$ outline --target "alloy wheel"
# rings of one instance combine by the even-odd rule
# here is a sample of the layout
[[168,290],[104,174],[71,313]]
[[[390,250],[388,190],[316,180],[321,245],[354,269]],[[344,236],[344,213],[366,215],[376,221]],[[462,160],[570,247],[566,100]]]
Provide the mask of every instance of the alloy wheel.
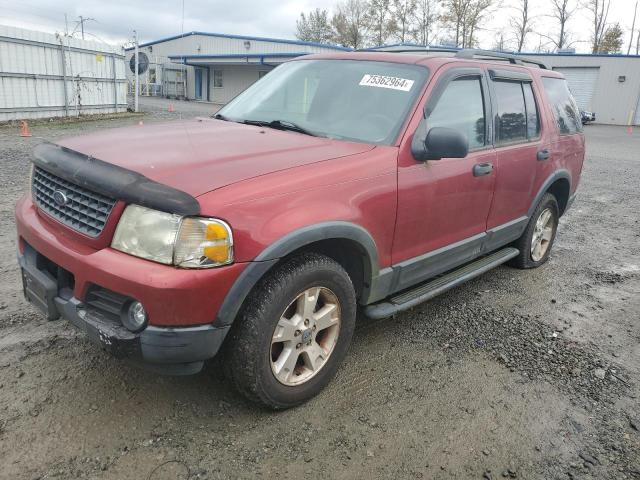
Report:
[[270,356],[272,372],[277,380],[284,385],[291,386],[299,385],[308,381],[320,371],[326,364],[337,342],[340,331],[340,306],[337,296],[329,289],[322,287],[313,287],[307,289],[298,295],[289,305],[282,314],[274,330],[272,338]]
[[549,248],[554,233],[555,223],[552,211],[549,209],[545,209],[540,215],[535,225],[531,243],[531,257],[534,262],[537,262],[543,259]]

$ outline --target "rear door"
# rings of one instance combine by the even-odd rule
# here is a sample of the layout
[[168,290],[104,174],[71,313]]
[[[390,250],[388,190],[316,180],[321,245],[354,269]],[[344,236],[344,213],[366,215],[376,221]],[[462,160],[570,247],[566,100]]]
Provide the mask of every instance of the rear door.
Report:
[[550,157],[549,144],[541,129],[539,95],[527,70],[510,70],[488,69],[495,112],[494,119],[496,158],[496,180],[494,197],[487,224],[489,235],[487,249],[491,250],[518,238],[527,224],[527,213],[530,207],[540,162],[544,162]]

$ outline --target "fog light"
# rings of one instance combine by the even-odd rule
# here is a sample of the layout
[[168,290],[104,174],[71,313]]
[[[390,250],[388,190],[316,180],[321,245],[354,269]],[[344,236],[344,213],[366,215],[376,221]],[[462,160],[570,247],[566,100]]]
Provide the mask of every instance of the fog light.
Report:
[[123,313],[122,318],[123,325],[132,332],[138,332],[144,329],[147,323],[147,314],[142,304],[137,301],[133,301]]

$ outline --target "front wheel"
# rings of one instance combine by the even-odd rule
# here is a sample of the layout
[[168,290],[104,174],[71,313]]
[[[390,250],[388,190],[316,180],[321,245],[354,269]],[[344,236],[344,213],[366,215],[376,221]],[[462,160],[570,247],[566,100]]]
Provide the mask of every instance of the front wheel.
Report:
[[535,268],[545,263],[548,259],[556,236],[559,219],[559,210],[557,201],[554,195],[546,193],[539,202],[522,236],[516,241],[514,245],[520,252],[518,256],[511,260],[510,264],[514,267],[524,269]]
[[349,276],[341,266],[329,257],[313,253],[295,257],[278,267],[259,283],[248,299],[225,344],[225,367],[227,374],[241,393],[251,400],[274,409],[283,409],[301,404],[319,393],[332,379],[345,356],[355,327],[356,307],[355,291]]

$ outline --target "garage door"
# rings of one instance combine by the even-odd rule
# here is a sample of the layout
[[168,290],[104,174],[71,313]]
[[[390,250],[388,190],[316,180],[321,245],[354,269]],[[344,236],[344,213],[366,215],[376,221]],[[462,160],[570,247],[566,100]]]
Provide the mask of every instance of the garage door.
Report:
[[599,73],[599,68],[595,67],[556,67],[554,70],[564,75],[580,109],[590,111],[592,111],[592,101]]

